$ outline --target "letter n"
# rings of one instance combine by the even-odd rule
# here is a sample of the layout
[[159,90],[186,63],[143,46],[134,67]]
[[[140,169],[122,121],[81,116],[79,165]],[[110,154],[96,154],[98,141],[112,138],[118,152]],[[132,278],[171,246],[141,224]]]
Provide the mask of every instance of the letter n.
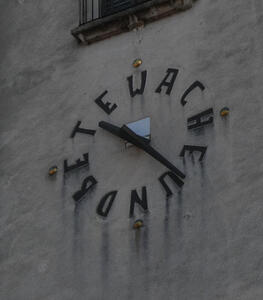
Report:
[[146,186],[142,187],[142,197],[140,198],[136,190],[132,190],[131,193],[131,197],[130,208],[129,217],[133,217],[134,213],[134,211],[135,203],[139,204],[144,211],[146,212],[148,209],[147,197]]

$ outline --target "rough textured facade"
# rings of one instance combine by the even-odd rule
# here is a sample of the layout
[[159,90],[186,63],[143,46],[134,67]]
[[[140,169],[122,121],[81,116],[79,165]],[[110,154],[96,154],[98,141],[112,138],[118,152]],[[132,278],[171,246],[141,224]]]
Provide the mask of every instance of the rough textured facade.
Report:
[[[0,224],[0,299],[6,300],[163,299],[194,300],[198,299],[259,300],[263,299],[263,207],[262,203],[263,185],[263,107],[262,103],[263,53],[263,0],[238,1],[220,0],[198,0],[189,10],[88,46],[79,45],[69,32],[77,23],[77,1],[8,0],[0,2],[1,26],[1,62],[0,157],[1,179]],[[102,120],[119,125],[151,116],[152,144],[186,173],[184,187],[180,191],[170,183],[174,193],[167,201],[158,177],[168,169],[135,147],[126,149],[123,142],[98,128],[98,122]],[[140,195],[142,186],[146,186],[149,210],[146,214],[136,207],[136,218],[142,218],[145,226],[138,230],[132,230],[133,220],[129,215],[131,189],[136,189]],[[187,118],[210,107],[214,109],[214,123],[199,131],[189,131],[186,126]],[[138,76],[142,70],[147,70],[147,82],[143,96],[130,97],[126,78],[131,75]],[[76,207],[72,198],[87,175],[92,175],[99,181],[95,189]],[[119,191],[107,219],[102,219],[96,213],[96,208],[101,198],[112,189]],[[169,68],[177,68],[179,72],[170,95],[154,93]],[[89,151],[90,166],[63,177],[63,159],[72,163]],[[203,163],[198,161],[199,154],[186,155],[184,161],[179,155],[184,144],[204,145],[208,147]],[[109,117],[93,101],[106,89],[110,100],[119,106]],[[69,136],[78,119],[82,121],[83,127],[97,130],[95,137],[77,134],[73,140]],[[187,105],[181,106],[180,99],[185,91],[197,79],[205,85],[205,91],[196,90],[187,97]],[[48,168],[57,164],[59,171],[55,177],[48,177]],[[131,62],[139,56],[144,62],[139,69],[134,69]],[[227,105],[231,113],[223,119],[218,112]]]

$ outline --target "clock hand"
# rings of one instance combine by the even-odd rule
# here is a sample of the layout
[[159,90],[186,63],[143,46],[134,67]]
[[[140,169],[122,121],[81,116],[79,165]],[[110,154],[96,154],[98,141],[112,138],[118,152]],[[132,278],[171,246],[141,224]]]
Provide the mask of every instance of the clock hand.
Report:
[[99,122],[99,127],[100,127],[114,135],[119,137],[131,143],[139,148],[143,150],[161,163],[173,172],[182,178],[185,178],[185,175],[163,156],[157,151],[152,147],[149,144],[149,140],[146,139],[137,135],[125,125],[120,128],[107,122],[103,121]]
[[[123,131],[123,129],[119,127],[104,121],[100,121],[102,122],[99,122],[99,127],[100,127],[114,135],[123,139],[127,140],[129,142],[127,134]],[[147,144],[150,142],[149,139],[144,138],[137,135],[136,135],[141,141]]]
[[178,169],[169,161],[156,150],[151,146],[147,143],[145,143],[144,139],[137,135],[130,129],[125,125],[120,128],[125,136],[125,139],[139,148],[143,150],[147,153],[165,166],[173,172],[182,178],[185,178],[185,174],[184,174]]
[[104,121],[100,121],[98,125],[103,129],[109,132],[114,135],[123,139],[124,138],[122,134],[121,133],[121,128],[119,127]]

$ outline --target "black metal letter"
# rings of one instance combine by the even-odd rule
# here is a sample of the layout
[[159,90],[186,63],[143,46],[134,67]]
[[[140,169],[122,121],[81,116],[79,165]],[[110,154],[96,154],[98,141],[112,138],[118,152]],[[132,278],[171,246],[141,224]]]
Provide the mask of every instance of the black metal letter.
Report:
[[165,177],[168,176],[180,187],[182,187],[184,184],[184,182],[178,177],[173,173],[169,171],[167,172],[166,172],[158,178],[160,182],[164,188],[165,189],[167,198],[171,196],[173,194],[167,183],[165,181]]
[[[97,184],[97,180],[92,176],[89,176],[85,178],[82,183],[81,189],[73,194],[73,198],[76,202],[80,200],[93,186]],[[87,186],[89,182],[91,183],[87,188]]]
[[206,125],[213,122],[213,109],[211,108],[209,109],[191,117],[187,120],[188,125],[188,129],[191,129]]
[[203,161],[202,160],[206,152],[207,148],[208,147],[197,146],[185,145],[182,150],[180,154],[181,157],[184,157],[186,151],[189,151],[191,155],[194,151],[198,151],[202,153],[201,154],[199,160],[199,161]]
[[142,187],[142,199],[140,199],[136,190],[132,190],[131,193],[131,197],[130,208],[129,217],[132,217],[134,214],[134,209],[135,203],[137,203],[142,207],[144,211],[146,211],[148,210],[147,197],[146,186]]
[[95,135],[96,131],[97,130],[93,130],[81,128],[79,127],[81,123],[81,121],[78,121],[73,130],[70,137],[73,138],[75,137],[75,135],[77,132],[91,135]]
[[195,81],[184,93],[181,99],[181,103],[183,106],[188,102],[186,101],[185,100],[185,99],[191,91],[198,87],[199,88],[203,91],[205,88],[203,84],[199,81]]
[[[157,93],[161,93],[162,87],[162,86],[166,86],[167,87],[166,94],[169,95],[170,95],[171,92],[179,70],[177,69],[168,68],[167,71],[167,73],[165,77],[158,87],[155,91]],[[167,81],[167,80],[171,73],[172,75],[172,76],[170,80],[171,81]]]
[[114,103],[110,108],[111,103],[109,102],[104,103],[102,100],[102,99],[108,92],[107,90],[101,94],[96,100],[95,98],[95,103],[100,107],[109,115],[117,108],[117,105]]
[[89,165],[89,155],[90,154],[87,153],[83,154],[83,156],[84,160],[82,162],[80,159],[76,160],[76,164],[74,164],[70,166],[68,166],[68,164],[67,160],[64,160],[64,173],[65,173],[74,169]]
[[[97,214],[103,217],[107,217],[108,214],[111,208],[117,194],[117,191],[112,191],[108,193],[100,200],[100,202],[97,207]],[[105,210],[103,210],[103,209],[108,198],[110,198],[109,202]]]
[[138,89],[134,90],[133,87],[133,76],[131,76],[127,77],[128,82],[129,84],[129,88],[130,96],[133,97],[138,94],[143,94],[145,88],[147,75],[147,71],[146,70],[142,72],[141,73],[141,85],[140,89]]

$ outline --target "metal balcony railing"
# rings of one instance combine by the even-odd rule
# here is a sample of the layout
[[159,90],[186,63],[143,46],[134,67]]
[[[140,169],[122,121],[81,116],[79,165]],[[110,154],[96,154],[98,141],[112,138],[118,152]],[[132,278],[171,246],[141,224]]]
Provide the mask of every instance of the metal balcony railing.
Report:
[[149,0],[79,0],[79,25],[83,25],[94,20],[108,16],[124,10],[138,5]]

